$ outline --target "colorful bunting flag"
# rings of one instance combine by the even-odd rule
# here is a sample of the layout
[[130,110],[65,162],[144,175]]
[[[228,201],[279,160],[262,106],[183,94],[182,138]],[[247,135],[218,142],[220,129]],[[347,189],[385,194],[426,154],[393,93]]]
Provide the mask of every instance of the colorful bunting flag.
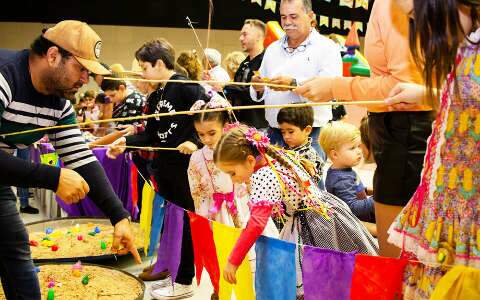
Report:
[[352,21],[346,20],[344,20],[344,29],[351,29],[352,25]]
[[142,210],[140,216],[140,227],[144,233],[144,252],[148,254],[148,248],[150,244],[150,240],[152,220],[153,201],[155,196],[155,191],[154,191],[150,182],[146,182],[143,187],[142,192]]
[[255,287],[256,299],[263,300],[277,299],[282,300],[296,299],[296,284],[295,253],[296,245],[277,239],[261,236],[256,242],[256,264]]
[[407,260],[375,256],[360,255],[356,255],[354,271],[352,277],[351,300],[375,299],[382,300],[401,299],[403,275]]
[[262,6],[262,2],[261,1],[263,0],[251,0],[251,3],[256,3],[260,6]]
[[178,272],[178,268],[180,264],[183,230],[185,211],[179,207],[170,202],[168,202],[166,207],[165,216],[164,228],[158,252],[157,261],[151,274],[157,274],[163,271],[167,270],[171,273],[172,285]]
[[350,293],[355,260],[355,253],[345,253],[332,250],[316,248],[317,247],[304,246],[303,269],[303,274],[304,296],[305,300],[327,299],[332,300],[342,300],[350,298]]
[[458,265],[454,267],[443,276],[439,281],[430,299],[431,300],[456,299],[480,299],[480,270],[475,268]]
[[264,9],[266,10],[271,9],[274,14],[276,11],[276,1],[274,0],[266,0]]
[[335,27],[339,29],[341,29],[341,25],[340,21],[342,20],[334,18],[332,20],[332,28],[336,28]]
[[49,153],[41,154],[40,157],[40,161],[43,165],[44,164],[56,167],[60,167],[60,163],[58,154],[55,152],[51,152],[53,153]]
[[361,7],[365,9],[366,10],[368,10],[368,6],[369,4],[368,0],[356,0],[355,3],[355,8],[359,8]]
[[135,164],[136,163],[131,163],[130,166],[130,172],[131,190],[132,208],[135,209],[136,207],[136,211],[131,211],[132,219],[136,220],[137,216],[133,213],[136,212],[138,215],[138,170]]
[[235,245],[237,240],[241,233],[241,230],[236,228],[227,226],[217,222],[213,222],[213,233],[220,271],[219,296],[220,300],[230,300],[231,298],[232,289],[234,290],[236,299],[249,300],[255,299],[252,276],[248,257],[245,258],[237,271],[236,276],[237,284],[232,286],[231,284],[227,283],[223,277],[223,270],[227,262],[229,256]]
[[165,208],[164,209],[165,202],[164,198],[157,193],[155,195],[153,202],[152,219],[151,224],[151,228],[150,241],[148,251],[148,256],[152,256],[158,248],[158,246],[160,235],[163,225],[164,216]]
[[[339,6],[346,6],[352,8],[353,8],[353,1],[355,0],[340,0],[339,2]],[[361,0],[356,0],[359,1]]]
[[362,32],[364,31],[364,27],[362,22],[356,22],[357,30],[360,30],[358,31]]
[[199,286],[203,269],[205,267],[211,279],[214,289],[218,294],[219,288],[220,272],[212,230],[209,221],[205,218],[191,212],[188,212],[190,223],[192,239],[194,251],[194,257],[197,283]]
[[329,25],[329,17],[320,15],[319,20],[319,26],[323,26],[328,27]]

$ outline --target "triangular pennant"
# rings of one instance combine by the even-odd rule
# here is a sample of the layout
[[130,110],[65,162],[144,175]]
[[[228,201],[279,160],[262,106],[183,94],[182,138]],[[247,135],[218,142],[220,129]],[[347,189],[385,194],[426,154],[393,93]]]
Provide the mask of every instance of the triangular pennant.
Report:
[[165,201],[163,197],[156,193],[153,201],[152,220],[151,228],[150,241],[148,251],[148,256],[152,256],[157,249],[158,249],[158,245],[161,231],[162,230],[165,210]]
[[329,17],[320,15],[319,18],[319,26],[322,26],[329,27]]
[[364,27],[362,22],[358,22],[356,23],[357,29],[361,32],[365,31],[364,30]]
[[402,283],[404,271],[407,261],[399,259],[375,256],[361,255],[356,255],[354,271],[352,277],[351,300],[370,299],[400,299],[402,291]]
[[352,281],[352,276],[354,268],[355,256],[353,253],[345,253],[332,250],[316,248],[317,247],[304,246],[303,269],[303,280],[305,300],[325,299],[338,300],[349,299]]
[[220,272],[212,230],[209,221],[205,218],[191,212],[188,212],[190,223],[193,247],[194,249],[194,257],[197,283],[199,286],[203,269],[204,267],[210,276],[214,291],[218,293],[219,289]]
[[262,6],[262,2],[261,1],[263,0],[251,0],[251,3],[256,3],[260,6]]
[[332,21],[332,28],[336,28],[341,29],[340,19],[333,18]]
[[352,8],[353,8],[353,0],[340,0],[339,2],[339,6],[346,6]]
[[359,7],[366,9],[364,10],[368,10],[369,1],[367,0],[356,0],[355,3],[355,8],[361,8]]
[[[256,268],[255,285],[256,299],[263,300],[276,299],[283,300],[296,299],[296,283],[295,253],[296,245],[277,239],[261,236],[256,242]],[[281,272],[279,272],[278,266],[281,266]]]
[[236,299],[242,299],[251,300],[255,299],[255,296],[253,288],[253,282],[251,270],[248,257],[245,258],[237,270],[236,275],[237,284],[233,285],[227,283],[223,277],[223,270],[234,247],[241,233],[241,230],[236,228],[230,227],[217,222],[212,222],[213,226],[213,232],[215,244],[220,270],[219,296],[220,300],[230,300],[231,298],[232,289],[234,290]]
[[266,10],[271,9],[274,14],[276,11],[276,2],[273,0],[266,0],[264,9]]
[[352,25],[352,21],[346,20],[344,22],[344,29],[351,29]]
[[165,216],[164,228],[158,252],[157,261],[151,274],[157,274],[163,271],[168,270],[171,274],[172,284],[176,277],[180,261],[181,255],[184,220],[185,211],[181,208],[169,202],[168,202],[166,207]]

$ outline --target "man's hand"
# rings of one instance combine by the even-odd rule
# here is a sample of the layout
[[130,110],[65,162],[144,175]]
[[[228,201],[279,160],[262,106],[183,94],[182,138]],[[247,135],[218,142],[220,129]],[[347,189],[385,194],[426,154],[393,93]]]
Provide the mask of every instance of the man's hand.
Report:
[[[257,92],[257,94],[261,95],[264,93],[265,87],[264,85],[252,85],[253,89]],[[265,83],[265,81],[258,75],[256,75],[252,77],[251,80],[252,83]]]
[[[134,242],[135,238],[132,232],[129,220],[125,218],[115,224],[114,228],[112,248],[111,247],[112,252],[121,255],[126,254],[129,252],[132,254],[137,264],[141,264],[141,259],[137,249]],[[122,250],[119,246],[123,246]]]
[[[279,77],[275,77],[270,80],[269,83],[279,85],[292,86],[292,84],[294,81],[295,80],[291,77],[287,76],[277,76]],[[292,90],[288,88],[276,87],[268,87],[272,89],[272,90],[279,91],[289,91]]]
[[60,172],[60,176],[57,190],[56,195],[62,199],[65,203],[70,204],[76,203],[85,198],[89,191],[89,186],[85,180],[75,171],[66,168],[62,168]]
[[238,269],[238,266],[236,266],[227,261],[227,263],[224,269],[223,274],[224,278],[227,282],[231,284],[235,284],[237,283],[236,278],[236,273]]
[[302,97],[314,102],[325,102],[329,101],[333,99],[332,86],[332,78],[322,77],[317,76],[310,79],[304,82],[297,88],[293,92]]
[[110,145],[106,153],[107,157],[108,157],[111,159],[116,159],[118,155],[119,155],[125,151],[126,147],[126,141],[125,137],[122,137],[118,139],[111,144]]
[[178,146],[177,149],[178,149],[180,153],[184,154],[189,155],[198,150],[198,147],[193,143],[189,141],[186,141]]

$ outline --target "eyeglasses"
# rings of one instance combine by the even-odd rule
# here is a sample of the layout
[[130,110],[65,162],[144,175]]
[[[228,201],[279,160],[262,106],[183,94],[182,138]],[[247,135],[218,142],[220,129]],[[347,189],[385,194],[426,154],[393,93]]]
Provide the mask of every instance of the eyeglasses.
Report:
[[306,45],[304,44],[303,44],[299,45],[300,46],[293,48],[295,47],[285,47],[285,46],[283,47],[286,52],[290,54],[294,53],[295,51],[300,52],[304,52],[306,49]]

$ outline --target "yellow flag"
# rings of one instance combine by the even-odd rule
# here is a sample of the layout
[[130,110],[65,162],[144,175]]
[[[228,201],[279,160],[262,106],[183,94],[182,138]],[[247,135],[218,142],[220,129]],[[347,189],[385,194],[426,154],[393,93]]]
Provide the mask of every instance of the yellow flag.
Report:
[[276,2],[273,0],[266,0],[264,9],[266,10],[271,9],[274,14],[276,11]]
[[260,6],[262,6],[262,5],[261,1],[263,0],[251,0],[251,3],[256,3]]
[[329,17],[320,15],[319,20],[319,26],[324,26],[328,27],[329,25]]
[[223,277],[223,270],[227,262],[229,256],[235,245],[237,240],[241,233],[241,230],[233,227],[230,227],[214,221],[213,224],[213,232],[215,244],[220,270],[219,297],[220,300],[230,300],[231,298],[232,289],[234,290],[236,299],[249,300],[254,300],[255,296],[253,288],[253,281],[248,256],[243,261],[239,267],[236,274],[237,284],[233,285],[227,283]]
[[344,29],[351,29],[352,23],[352,21],[346,20],[344,22]]
[[333,18],[332,21],[332,28],[338,27],[336,28],[341,29],[340,19]]
[[368,10],[368,0],[356,0],[355,4],[355,8],[359,8],[361,7],[365,9],[366,10]]
[[144,253],[147,254],[148,252],[148,248],[150,243],[151,223],[152,219],[153,199],[154,201],[155,192],[153,188],[151,182],[145,182],[142,191],[142,210],[140,216],[140,227],[144,232]]
[[364,30],[363,24],[362,22],[358,22],[356,23],[357,29],[358,31],[363,32]]
[[480,270],[474,268],[462,266],[455,266],[440,279],[430,299],[432,300],[455,299],[469,300],[480,299]]
[[[346,6],[352,8],[353,8],[353,0],[340,0],[339,5],[340,6]],[[357,0],[357,2],[359,1],[361,0]]]

